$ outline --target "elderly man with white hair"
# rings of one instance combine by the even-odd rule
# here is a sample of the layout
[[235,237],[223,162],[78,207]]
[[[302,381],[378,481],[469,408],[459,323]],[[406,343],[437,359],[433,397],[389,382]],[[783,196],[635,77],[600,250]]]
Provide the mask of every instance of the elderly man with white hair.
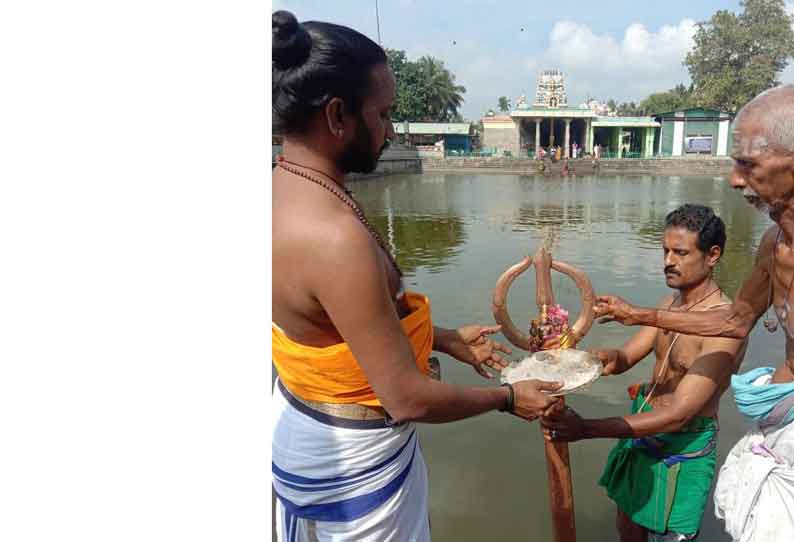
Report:
[[785,360],[776,367],[762,367],[732,378],[732,385],[738,409],[752,421],[752,428],[733,448],[720,471],[714,497],[717,516],[725,520],[725,528],[736,542],[789,542],[794,536],[794,423],[794,323],[794,84],[770,89],[750,101],[737,115],[734,126],[732,157],[735,162],[730,178],[731,186],[741,191],[747,201],[776,222],[763,234],[752,273],[742,285],[732,304],[708,311],[690,312],[636,307],[615,296],[597,296],[596,312],[604,322],[616,321],[626,325],[645,325],[693,335],[745,338],[766,312],[763,324],[771,334],[781,329],[786,338]]

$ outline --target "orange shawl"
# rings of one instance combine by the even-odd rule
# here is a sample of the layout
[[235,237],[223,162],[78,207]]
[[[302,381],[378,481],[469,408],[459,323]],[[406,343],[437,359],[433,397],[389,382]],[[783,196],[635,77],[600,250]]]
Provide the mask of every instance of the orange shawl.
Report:
[[[345,342],[326,347],[315,347],[305,346],[291,340],[277,326],[272,325],[272,355],[279,377],[290,392],[305,400],[329,403],[354,403],[369,406],[381,406],[359,365]],[[406,291],[405,298],[411,313],[401,320],[401,325],[412,346],[417,366],[424,374],[428,374],[428,362],[433,342],[433,329],[429,300],[421,294]]]

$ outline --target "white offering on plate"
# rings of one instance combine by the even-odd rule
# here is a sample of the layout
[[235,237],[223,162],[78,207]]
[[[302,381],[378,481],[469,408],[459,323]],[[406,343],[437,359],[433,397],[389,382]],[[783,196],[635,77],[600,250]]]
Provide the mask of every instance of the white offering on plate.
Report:
[[593,382],[601,375],[602,365],[599,359],[588,352],[574,349],[560,349],[535,352],[519,361],[515,361],[501,371],[501,382],[513,384],[518,381],[532,379],[548,381],[562,382],[564,387],[550,395],[564,395],[583,388]]

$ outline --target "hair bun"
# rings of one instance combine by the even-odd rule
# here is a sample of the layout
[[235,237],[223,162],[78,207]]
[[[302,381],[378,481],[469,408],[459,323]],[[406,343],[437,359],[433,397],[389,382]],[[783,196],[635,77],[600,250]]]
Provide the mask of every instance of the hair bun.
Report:
[[272,14],[273,45],[272,43],[273,65],[278,69],[283,70],[298,67],[304,63],[308,57],[312,46],[311,37],[291,12],[281,10]]

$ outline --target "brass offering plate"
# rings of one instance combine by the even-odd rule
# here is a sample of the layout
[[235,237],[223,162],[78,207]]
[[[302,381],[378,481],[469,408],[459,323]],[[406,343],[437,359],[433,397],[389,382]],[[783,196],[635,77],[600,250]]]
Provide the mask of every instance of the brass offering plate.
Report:
[[523,380],[534,379],[548,381],[563,382],[563,387],[552,395],[566,395],[574,391],[580,390],[591,384],[601,375],[602,365],[600,360],[588,352],[574,349],[560,349],[536,352],[519,361],[515,361],[501,371],[501,383],[513,383]]

